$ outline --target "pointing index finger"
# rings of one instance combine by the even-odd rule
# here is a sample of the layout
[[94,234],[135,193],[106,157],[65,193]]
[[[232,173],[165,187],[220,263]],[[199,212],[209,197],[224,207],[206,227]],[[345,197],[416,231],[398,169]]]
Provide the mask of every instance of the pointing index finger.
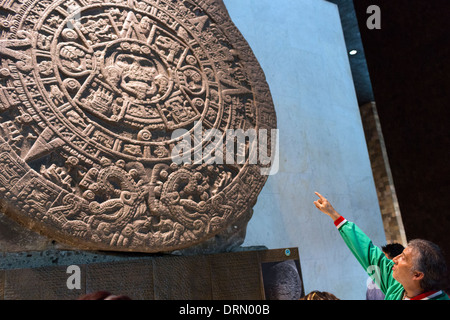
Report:
[[325,200],[325,199],[320,193],[316,192],[315,193],[321,200]]

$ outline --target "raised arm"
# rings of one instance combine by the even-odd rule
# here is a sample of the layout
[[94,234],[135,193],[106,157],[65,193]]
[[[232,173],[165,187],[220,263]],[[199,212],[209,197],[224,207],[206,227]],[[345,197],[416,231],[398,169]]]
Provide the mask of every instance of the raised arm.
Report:
[[334,223],[347,246],[364,269],[370,276],[377,276],[372,272],[377,271],[378,279],[374,279],[383,292],[386,294],[388,288],[393,284],[394,280],[391,275],[393,262],[386,258],[382,250],[375,246],[367,235],[353,223],[342,217],[333,207],[327,199],[317,192],[314,193],[320,198],[314,202],[314,203],[318,209],[332,218]]

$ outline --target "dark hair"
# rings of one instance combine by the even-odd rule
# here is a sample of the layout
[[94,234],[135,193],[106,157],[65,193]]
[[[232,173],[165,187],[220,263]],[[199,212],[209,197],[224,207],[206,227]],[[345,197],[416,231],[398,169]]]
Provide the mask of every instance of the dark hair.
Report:
[[86,294],[82,296],[81,296],[76,300],[130,300],[132,299],[125,295],[114,295],[107,291],[97,291],[95,292]]
[[382,251],[389,255],[390,259],[392,259],[402,253],[404,249],[404,246],[398,243],[390,243],[392,244],[388,244],[382,247]]
[[327,292],[317,291],[317,290],[311,292],[305,296],[299,299],[300,300],[339,300],[336,296],[331,293]]
[[443,255],[439,247],[435,244],[429,241],[420,239],[416,239],[409,242],[409,246],[418,254],[414,256],[412,263],[415,270],[422,272],[424,276],[420,283],[421,287],[425,291],[444,289],[447,272],[447,266]]

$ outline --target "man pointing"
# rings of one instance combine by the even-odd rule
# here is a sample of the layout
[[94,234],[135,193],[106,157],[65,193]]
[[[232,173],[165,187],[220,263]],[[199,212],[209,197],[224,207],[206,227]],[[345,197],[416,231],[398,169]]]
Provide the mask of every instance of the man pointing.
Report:
[[446,267],[445,260],[438,246],[428,241],[419,239],[411,241],[401,254],[390,260],[384,254],[381,249],[375,246],[369,238],[353,223],[342,217],[333,207],[326,198],[316,192],[315,194],[320,198],[313,202],[318,209],[332,218],[344,241],[353,254],[365,270],[369,270],[376,266],[380,269],[380,281],[379,286],[385,295],[385,300],[449,300],[448,295],[440,289],[443,287],[442,281],[446,278]]

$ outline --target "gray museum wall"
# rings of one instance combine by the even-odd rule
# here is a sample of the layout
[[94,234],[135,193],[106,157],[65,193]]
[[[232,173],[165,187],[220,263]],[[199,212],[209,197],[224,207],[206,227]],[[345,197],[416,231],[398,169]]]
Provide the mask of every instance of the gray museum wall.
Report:
[[271,90],[277,115],[279,134],[279,171],[274,175],[270,176],[258,199],[253,216],[249,223],[245,246],[263,245],[269,248],[298,247],[301,261],[305,292],[316,290],[328,291],[343,299],[365,299],[367,275],[350,253],[330,219],[315,208],[313,202],[316,198],[314,191],[318,191],[329,199],[337,210],[349,220],[356,222],[372,239],[375,245],[381,246],[386,244],[386,240],[366,144],[337,6],[323,0],[224,0],[231,18],[249,43],[264,71]]

